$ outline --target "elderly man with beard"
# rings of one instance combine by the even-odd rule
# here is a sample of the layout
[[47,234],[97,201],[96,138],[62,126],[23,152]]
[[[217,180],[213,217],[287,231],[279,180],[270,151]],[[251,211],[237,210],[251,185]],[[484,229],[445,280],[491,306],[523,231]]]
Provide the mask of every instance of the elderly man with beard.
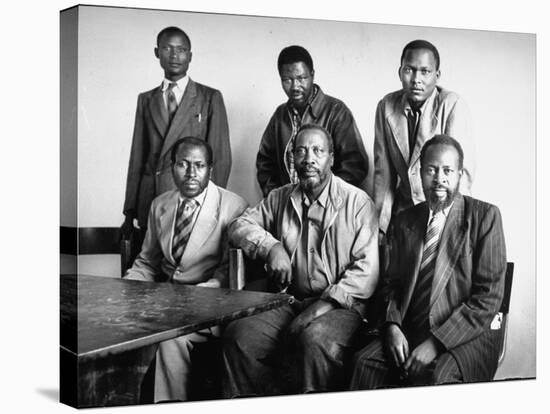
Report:
[[463,170],[463,151],[457,140],[445,135],[436,135],[423,146],[420,157],[422,185],[426,200],[398,215],[389,234],[390,260],[388,272],[383,280],[382,289],[387,300],[382,337],[371,342],[356,355],[351,389],[372,389],[389,385],[432,384],[485,381],[492,380],[498,364],[498,345],[502,332],[499,328],[497,316],[503,296],[506,261],[505,245],[500,212],[496,206],[460,194],[458,189]]
[[332,139],[328,131],[320,126],[307,123],[298,131],[294,148],[294,165],[299,178],[299,184],[288,184],[273,191],[255,207],[247,209],[243,215],[229,225],[229,238],[231,243],[241,248],[248,257],[265,261],[267,270],[274,284],[297,298],[294,304],[236,321],[228,325],[224,334],[224,392],[226,397],[232,397],[301,392],[314,392],[344,389],[348,383],[345,364],[351,357],[351,348],[356,332],[365,317],[365,302],[374,292],[378,278],[378,224],[373,202],[365,192],[349,184],[331,172],[334,159]]

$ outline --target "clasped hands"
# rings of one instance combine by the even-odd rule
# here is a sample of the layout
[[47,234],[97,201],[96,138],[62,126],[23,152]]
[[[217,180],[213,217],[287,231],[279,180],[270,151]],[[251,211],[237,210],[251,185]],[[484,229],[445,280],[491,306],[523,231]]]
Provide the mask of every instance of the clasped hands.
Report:
[[407,376],[413,378],[421,375],[428,365],[437,358],[440,352],[440,345],[434,337],[430,335],[427,339],[420,344],[409,353],[409,344],[404,334],[398,325],[392,323],[387,326],[385,334],[385,344],[390,356],[397,367],[401,368],[405,372]]

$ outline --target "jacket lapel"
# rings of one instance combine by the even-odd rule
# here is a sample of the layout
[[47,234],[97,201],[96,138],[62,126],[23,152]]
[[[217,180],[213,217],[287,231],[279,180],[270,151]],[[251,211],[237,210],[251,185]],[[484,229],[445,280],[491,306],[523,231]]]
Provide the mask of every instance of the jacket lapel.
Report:
[[162,89],[162,85],[153,92],[150,102],[150,106],[149,108],[153,122],[160,136],[163,137],[166,132],[166,129],[168,125],[168,114],[165,105],[163,97]]
[[429,212],[427,203],[423,203],[414,210],[412,210],[414,215],[409,222],[411,224],[405,228],[405,247],[404,251],[407,256],[405,262],[413,265],[408,269],[401,269],[405,275],[402,303],[401,315],[404,315],[409,305],[417,278],[420,267],[424,244],[424,239],[427,227]]
[[192,108],[195,106],[197,91],[195,82],[189,79],[186,89],[167,132],[166,135],[161,152],[161,158],[169,151],[171,147],[180,136],[181,131],[185,130],[186,125],[189,124],[196,111]]
[[184,264],[190,260],[193,256],[197,254],[202,246],[209,237],[214,229],[216,228],[219,218],[220,195],[217,187],[210,181],[207,188],[207,193],[202,207],[201,207],[192,230],[189,240],[182,256],[181,261]]
[[409,156],[408,131],[408,125],[407,118],[405,115],[403,102],[398,107],[396,111],[392,113],[388,116],[388,123],[392,131],[392,134],[402,156],[403,165],[406,171],[408,164]]
[[439,94],[436,87],[432,94],[424,104],[419,122],[415,144],[410,161],[410,165],[414,165],[419,159],[423,145],[436,134],[436,129],[439,121],[437,115],[438,98]]
[[161,208],[160,218],[159,216],[161,233],[159,237],[159,242],[165,257],[171,258],[171,260],[174,264],[171,251],[171,245],[173,237],[174,220],[177,207],[178,199],[179,195],[178,191],[173,191],[173,195],[169,199]]
[[451,208],[439,241],[438,254],[436,260],[430,300],[430,308],[435,303],[447,284],[452,274],[457,261],[468,233],[467,224],[464,218],[464,198],[460,194],[455,200]]

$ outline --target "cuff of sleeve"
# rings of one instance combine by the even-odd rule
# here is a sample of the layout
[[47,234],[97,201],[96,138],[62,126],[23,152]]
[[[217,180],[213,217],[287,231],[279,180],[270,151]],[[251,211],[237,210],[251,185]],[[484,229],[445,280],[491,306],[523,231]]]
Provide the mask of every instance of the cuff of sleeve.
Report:
[[279,241],[271,237],[266,237],[260,244],[258,247],[257,252],[257,256],[259,256],[262,260],[266,261],[268,257],[270,251],[275,244],[280,243]]
[[322,294],[320,298],[327,301],[336,303],[343,308],[348,309],[354,309],[354,301],[353,297],[346,292],[346,291],[336,284],[334,285],[330,285]]
[[130,280],[147,281],[149,280],[142,275],[140,273],[127,271],[124,275],[123,278],[123,279]]

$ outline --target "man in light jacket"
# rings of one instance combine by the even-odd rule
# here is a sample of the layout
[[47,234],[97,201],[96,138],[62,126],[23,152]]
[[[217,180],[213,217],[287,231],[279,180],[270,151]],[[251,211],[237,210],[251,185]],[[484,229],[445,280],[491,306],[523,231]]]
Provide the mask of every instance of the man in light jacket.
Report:
[[357,330],[365,317],[365,302],[374,292],[378,278],[378,224],[373,203],[366,193],[332,174],[331,170],[334,160],[332,139],[328,131],[320,126],[307,123],[298,131],[294,148],[294,165],[300,181],[274,190],[256,206],[246,210],[242,216],[231,223],[228,231],[230,242],[241,248],[249,258],[265,260],[267,270],[274,284],[296,298],[296,303],[233,322],[227,326],[224,336],[224,392],[226,397],[254,395],[269,395],[287,392],[316,392],[343,389],[347,384],[344,365]]

